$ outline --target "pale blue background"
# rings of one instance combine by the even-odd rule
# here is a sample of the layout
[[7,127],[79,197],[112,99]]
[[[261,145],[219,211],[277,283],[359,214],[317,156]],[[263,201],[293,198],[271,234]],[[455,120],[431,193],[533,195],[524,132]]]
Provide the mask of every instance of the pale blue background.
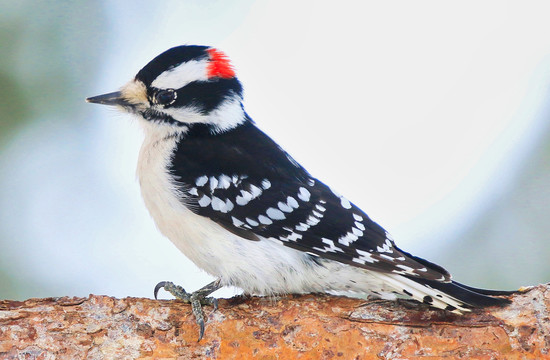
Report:
[[[550,40],[549,3],[545,1],[341,1],[337,2],[255,1],[79,1],[73,2],[0,0],[0,298],[22,299],[30,297],[99,294],[151,297],[154,285],[161,280],[172,280],[192,291],[211,281],[158,233],[142,202],[134,173],[141,137],[140,128],[127,116],[106,108],[85,103],[83,98],[116,90],[153,57],[172,46],[183,44],[214,45],[229,54],[245,87],[245,107],[254,120],[315,175],[343,193],[388,230],[401,247],[449,268],[457,280],[476,286],[510,288],[550,281],[550,164]],[[224,297],[235,293],[235,289],[220,292]]]

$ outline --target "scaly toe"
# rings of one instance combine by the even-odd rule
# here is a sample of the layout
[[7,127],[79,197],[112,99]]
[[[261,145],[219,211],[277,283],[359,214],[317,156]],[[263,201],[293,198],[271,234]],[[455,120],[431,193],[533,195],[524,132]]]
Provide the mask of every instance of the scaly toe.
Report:
[[173,284],[175,283],[164,281],[160,282],[155,286],[154,291],[155,299],[157,298],[158,292],[162,288],[178,299],[191,304],[192,312],[195,317],[196,322],[199,326],[199,335],[198,342],[203,338],[205,331],[205,323],[204,314],[202,309],[202,305],[212,305],[215,311],[218,307],[218,301],[216,298],[207,296],[221,287],[219,280],[216,280],[197,291],[192,293],[187,293],[183,287]]
[[190,294],[185,291],[184,288],[171,282],[166,281],[162,281],[157,284],[154,289],[154,293],[155,299],[157,299],[158,291],[162,288],[166,291],[168,292],[178,299],[179,299],[187,303],[191,302],[190,301]]

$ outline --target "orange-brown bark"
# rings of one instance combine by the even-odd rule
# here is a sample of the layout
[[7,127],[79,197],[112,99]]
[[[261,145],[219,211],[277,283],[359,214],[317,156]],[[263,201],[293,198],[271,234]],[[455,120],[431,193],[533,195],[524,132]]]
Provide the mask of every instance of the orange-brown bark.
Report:
[[12,301],[0,301],[0,358],[49,359],[135,359],[201,359],[205,358],[224,359],[435,359],[442,358],[485,359],[550,359],[550,287],[541,285],[524,294],[513,296],[511,305],[505,308],[495,308],[480,310],[461,316],[406,302],[370,301],[323,295],[290,296],[277,299],[255,298],[221,300],[218,312],[205,308],[208,319],[205,338],[197,343],[198,330],[191,313],[190,306],[179,301],[160,301],[138,298],[117,299],[109,297],[92,295],[87,298],[30,299],[22,302]]

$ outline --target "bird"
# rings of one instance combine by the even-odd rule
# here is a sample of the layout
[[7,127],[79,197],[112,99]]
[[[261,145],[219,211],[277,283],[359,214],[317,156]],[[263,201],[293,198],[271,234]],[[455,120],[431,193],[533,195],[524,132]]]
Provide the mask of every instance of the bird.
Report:
[[512,292],[474,288],[454,281],[448,271],[438,265],[399,248],[386,230],[348,199],[312,175],[279,145],[261,130],[244,109],[242,85],[228,56],[216,47],[197,45],[182,45],[171,48],[157,56],[137,72],[136,76],[117,91],[87,98],[87,102],[117,107],[133,115],[143,128],[144,136],[138,159],[137,174],[144,203],[160,232],[198,267],[217,279],[192,294],[172,282],[162,281],[154,289],[155,299],[160,288],[191,304],[199,329],[199,341],[203,338],[205,326],[202,305],[217,307],[217,300],[209,295],[224,286],[241,288],[245,294],[269,296],[310,293],[331,293],[387,299],[408,298],[448,312],[462,314],[476,308],[507,305]]

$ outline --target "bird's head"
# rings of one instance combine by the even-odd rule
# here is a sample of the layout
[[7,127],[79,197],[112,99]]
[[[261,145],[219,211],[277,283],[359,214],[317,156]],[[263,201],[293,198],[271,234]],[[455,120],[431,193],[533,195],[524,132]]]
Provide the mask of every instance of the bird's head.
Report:
[[213,47],[189,45],[174,47],[157,56],[138,72],[135,78],[122,87],[119,91],[88,98],[86,102],[118,106],[129,112],[137,114],[148,122],[185,127],[197,123],[207,124],[217,131],[224,131],[232,128],[247,120],[242,105],[242,87],[235,75],[234,69],[225,54]]

